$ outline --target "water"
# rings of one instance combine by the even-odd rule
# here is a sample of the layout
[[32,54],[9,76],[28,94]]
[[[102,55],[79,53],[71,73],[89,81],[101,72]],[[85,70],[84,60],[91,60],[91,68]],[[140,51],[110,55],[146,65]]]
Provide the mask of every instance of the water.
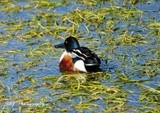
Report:
[[[88,2],[84,3],[81,1],[65,1],[63,2],[58,0],[54,3],[49,5],[47,2],[29,1],[15,1],[8,4],[4,2],[0,2],[0,39],[1,44],[0,47],[0,59],[1,63],[0,70],[0,81],[2,95],[5,95],[0,103],[2,110],[11,112],[14,111],[18,112],[19,108],[25,106],[30,106],[31,108],[36,105],[45,107],[47,110],[47,106],[54,106],[53,109],[49,108],[48,112],[60,112],[60,109],[66,108],[69,112],[78,112],[75,106],[82,101],[85,103],[87,99],[80,96],[70,97],[69,102],[65,101],[56,101],[58,97],[55,95],[62,95],[69,91],[67,91],[62,89],[51,91],[45,83],[52,84],[49,80],[44,82],[43,77],[53,77],[51,76],[59,77],[63,76],[58,67],[59,58],[63,50],[57,50],[53,45],[63,42],[66,37],[70,35],[78,36],[81,44],[87,46],[93,50],[101,57],[103,65],[101,67],[104,72],[103,74],[110,74],[112,78],[98,78],[97,82],[100,82],[103,86],[119,87],[120,90],[128,91],[126,98],[126,102],[122,111],[131,112],[142,110],[144,111],[151,107],[156,108],[159,97],[158,95],[159,91],[160,80],[159,61],[159,28],[150,27],[154,22],[159,24],[160,18],[160,2],[155,0],[139,2],[134,5],[128,2],[122,1],[113,1],[112,5],[109,1],[100,2]],[[101,94],[102,99],[98,99],[92,103],[100,106],[95,109],[93,105],[89,106],[98,112],[103,112],[104,109],[109,109],[110,104],[107,104],[102,100],[106,98]],[[93,19],[89,12],[96,13],[102,8],[110,8],[113,7],[112,11],[107,13],[101,17]],[[27,97],[28,98],[35,98],[34,102],[30,103],[30,101],[26,103],[24,101],[20,102],[13,99],[14,98],[26,96],[23,90],[28,89],[31,91]],[[89,11],[86,16],[84,12],[83,18],[77,18],[78,24],[74,22],[74,16],[82,13],[78,12],[84,10]],[[118,7],[120,12],[125,12],[119,15],[117,11],[113,9]],[[90,112],[91,110],[87,109],[83,112]],[[154,100],[154,94],[158,99]],[[76,13],[73,15],[69,14],[71,12]],[[133,11],[131,15],[127,12]],[[134,15],[135,11],[140,11]],[[125,40],[123,36],[128,36]],[[44,99],[45,105],[44,104],[41,99]],[[71,30],[72,26],[75,31]],[[33,94],[32,95],[32,91],[37,93]],[[152,106],[149,102],[154,103]],[[148,89],[148,93],[144,92]],[[12,107],[8,109],[6,106]],[[128,18],[126,13],[128,13]]]

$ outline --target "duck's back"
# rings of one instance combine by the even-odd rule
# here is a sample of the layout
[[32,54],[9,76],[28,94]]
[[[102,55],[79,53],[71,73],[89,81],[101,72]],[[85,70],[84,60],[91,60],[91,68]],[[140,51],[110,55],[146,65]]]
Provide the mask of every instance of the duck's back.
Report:
[[89,70],[93,71],[93,69],[98,69],[101,63],[101,62],[97,55],[92,51],[86,47],[79,47],[81,48],[73,49],[72,54],[73,54],[77,57],[74,59],[78,59],[76,60],[80,59],[83,60],[85,66],[87,70]]

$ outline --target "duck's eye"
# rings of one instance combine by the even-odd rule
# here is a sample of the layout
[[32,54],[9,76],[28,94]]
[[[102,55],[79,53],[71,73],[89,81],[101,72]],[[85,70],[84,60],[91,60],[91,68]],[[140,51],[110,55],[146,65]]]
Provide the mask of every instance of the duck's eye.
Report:
[[68,41],[64,42],[67,43],[68,43]]

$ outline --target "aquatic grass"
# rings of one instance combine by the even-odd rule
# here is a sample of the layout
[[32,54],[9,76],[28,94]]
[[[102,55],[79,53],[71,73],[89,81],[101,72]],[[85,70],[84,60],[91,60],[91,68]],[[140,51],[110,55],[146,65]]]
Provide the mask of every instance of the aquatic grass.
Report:
[[5,89],[2,82],[0,82],[0,102],[1,104],[6,97],[4,93]]
[[148,24],[148,27],[153,30],[151,34],[156,34],[154,35],[158,36],[159,39],[160,35],[160,23],[156,22]]
[[22,53],[22,50],[19,50],[14,49],[6,51],[6,53],[13,54],[18,54]]
[[[148,112],[158,113],[160,110],[159,105],[158,105],[154,107],[149,107],[148,110]],[[144,107],[146,107],[145,105]]]
[[119,36],[116,40],[117,41],[121,44],[124,45],[131,45],[144,44],[148,44],[147,40],[146,42],[145,39],[142,39],[144,38],[139,36],[135,36],[132,34],[127,34],[127,30],[124,34]]
[[[106,101],[105,105],[109,104],[109,103],[114,105],[114,109],[121,107],[126,103],[126,101],[125,99],[121,99],[123,100],[117,98],[117,100],[113,97],[116,96],[121,96],[122,98],[123,94],[125,98],[125,92],[121,91],[116,87],[111,87],[105,86],[100,83],[99,83],[96,81],[89,81],[89,78],[87,82],[81,81],[82,80],[81,78],[79,82],[79,76],[83,76],[81,74],[71,75],[66,75],[62,77],[58,78],[57,82],[52,81],[55,80],[55,77],[49,77],[49,80],[48,77],[44,77],[44,79],[47,83],[52,84],[53,88],[49,85],[46,86],[51,90],[56,90],[57,88],[60,90],[64,89],[62,90],[66,91],[61,95],[54,95],[58,98],[63,98],[63,100],[56,99],[58,100],[54,102],[57,103],[57,101],[62,101],[66,102],[69,101],[74,101],[74,97],[75,98],[79,98],[80,100],[77,104],[74,102],[72,103],[75,104],[75,108],[72,104],[72,107],[81,111],[86,110],[88,110],[93,111],[93,107],[91,110],[90,108],[94,106],[96,110],[96,108],[97,108],[101,109],[100,105],[92,103],[92,102],[101,101]],[[68,79],[69,76],[69,78],[71,77],[73,79]],[[118,105],[115,107],[116,103]],[[105,108],[101,108],[104,109],[105,112]],[[122,106],[120,104],[121,102]],[[55,86],[56,83],[56,88]],[[87,99],[88,101],[85,100]],[[65,98],[67,99],[64,99]]]
[[4,29],[4,30],[9,31],[13,31],[22,30],[23,28],[21,27],[23,27],[22,23],[18,23],[17,25],[12,25],[9,27]]
[[[81,74],[77,75],[78,74],[74,75],[69,74],[71,75],[66,75],[62,77],[56,77],[54,76],[39,78],[44,81],[38,86],[42,85],[51,91],[50,94],[56,99],[48,101],[48,97],[41,97],[41,102],[37,102],[37,101],[34,97],[35,94],[36,96],[36,90],[40,88],[40,87],[35,86],[39,80],[34,81],[30,86],[31,87],[24,88],[18,91],[15,91],[15,95],[11,96],[9,101],[15,102],[21,109],[19,110],[28,111],[32,111],[34,108],[36,112],[37,111],[41,110],[39,109],[46,111],[69,111],[70,108],[81,111],[86,111],[84,110],[91,111],[97,110],[104,111],[110,111],[118,109],[121,111],[128,109],[123,107],[126,102],[126,98],[125,100],[126,95],[125,91],[119,90],[118,87],[110,87],[102,85],[101,83],[96,81],[80,82],[78,78],[76,78],[80,75],[81,77]],[[13,87],[18,87],[18,86],[27,80],[25,78],[23,82],[17,82],[19,85],[16,85]],[[63,104],[66,103],[67,107],[63,108],[58,104]],[[104,109],[100,104],[102,102],[104,105]],[[3,109],[3,110],[7,111],[7,108]],[[31,81],[32,77],[28,79]],[[33,108],[34,102],[36,106],[34,106]],[[109,107],[105,106],[108,105],[109,103]],[[101,101],[106,101],[104,103]],[[110,109],[106,109],[106,107],[109,108]],[[116,100],[115,96],[116,97],[118,98]],[[99,101],[100,103],[97,103]],[[68,79],[71,78],[73,79]],[[53,86],[55,87],[50,87]],[[50,106],[52,105],[53,107]]]
[[[28,57],[37,57],[35,56],[40,57],[44,55],[47,55],[48,53],[48,55],[52,53],[53,55],[57,53],[57,52],[53,46],[53,44],[47,41],[45,42],[44,43],[39,45],[36,47],[32,49],[31,47],[28,52],[26,52],[25,56]],[[28,46],[34,45],[36,43],[29,43]]]
[[6,58],[4,56],[0,56],[0,76],[7,76],[8,72],[8,70],[7,66],[8,66]]
[[[124,18],[122,17],[129,18],[134,15],[142,15],[142,12],[140,11],[135,11],[137,10],[129,11],[129,13],[127,9],[126,12],[125,11],[125,9],[121,9],[118,7],[115,7],[111,8],[102,8],[96,11],[82,10],[76,9],[75,11],[71,12],[65,14],[64,17],[67,18],[73,22],[71,23],[80,22],[84,22],[88,24],[90,27],[90,25],[94,25],[96,27],[103,23],[106,17],[106,15],[114,15],[119,17],[120,18]],[[124,12],[120,12],[119,10],[120,10],[124,11]]]
[[[3,47],[3,50],[0,54],[0,72],[2,72],[1,77],[4,81],[0,83],[0,105],[1,112],[83,112],[159,112],[159,82],[152,80],[159,78],[160,69],[159,68],[159,41],[159,24],[157,20],[149,15],[145,10],[138,9],[137,4],[143,5],[142,3],[146,4],[149,1],[126,0],[118,5],[117,3],[122,1],[105,1],[99,0],[95,1],[91,0],[75,1],[65,1],[57,2],[48,0],[44,1],[31,0],[23,2],[19,1],[8,1],[0,2],[1,9],[0,10],[0,16],[2,19],[0,22],[2,28],[0,38],[1,47]],[[73,74],[49,72],[47,70],[54,70],[59,71],[57,63],[54,59],[58,60],[63,50],[54,48],[54,43],[58,43],[62,39],[71,35],[76,36],[85,45],[92,49],[103,59],[107,59],[107,65],[105,60],[102,60],[103,67],[105,72],[84,74],[79,73]],[[8,49],[7,46],[11,44],[13,47],[11,40],[13,37],[15,41],[17,40],[25,45],[24,49]],[[68,8],[71,10],[61,13],[57,13],[60,8]],[[23,15],[31,16],[28,18],[22,18]],[[14,82],[12,84],[4,84],[10,82]],[[71,7],[74,3],[76,7]],[[17,76],[18,80],[14,80]],[[3,14],[5,15],[3,19]]]
[[1,45],[5,45],[8,44],[8,40],[7,42],[6,39],[4,37],[0,37],[0,41]]
[[89,0],[84,0],[82,1],[78,1],[78,3],[83,4],[87,5],[85,6],[90,6],[91,8],[95,5],[98,4],[96,3],[100,1],[98,0],[99,1]]
[[[23,36],[19,36],[22,40],[25,39],[29,39],[33,37],[40,37],[45,34],[48,33],[55,35],[61,34],[62,32],[66,32],[66,35],[77,35],[77,30],[79,27],[79,23],[80,23],[84,22],[88,24],[85,27],[88,32],[89,32],[90,27],[94,26],[96,28],[102,24],[105,20],[106,15],[111,15],[113,14],[119,17],[120,19],[122,15],[123,14],[129,14],[131,12],[125,12],[127,13],[118,14],[121,12],[119,10],[125,11],[125,9],[121,9],[118,7],[114,7],[110,8],[102,8],[96,11],[82,10],[76,9],[75,11],[69,12],[65,14],[59,14],[61,15],[55,14],[45,13],[41,11],[42,12],[38,13],[42,15],[37,15],[28,23],[30,26],[30,27],[35,29],[36,30],[28,31],[28,33],[21,35]],[[53,27],[49,25],[47,26],[44,24],[51,23],[58,23],[48,19],[48,15],[50,17],[52,17],[52,14],[54,18],[58,17],[64,23],[60,23],[60,25],[54,24],[55,25],[51,24],[51,25],[55,26]],[[35,1],[37,4],[37,2],[44,7],[49,7],[47,6],[51,3],[49,2],[43,2]],[[17,25],[14,27],[15,26],[6,29],[11,30],[22,29],[20,26],[22,25]],[[131,15],[139,14],[141,12],[135,11],[133,11]],[[122,16],[125,17],[129,18],[130,16],[126,15],[128,16]],[[43,19],[46,19],[44,20],[48,23],[44,23]],[[46,4],[47,5],[42,5],[42,4]],[[121,16],[119,16],[117,15],[119,14]],[[48,27],[48,29],[45,28]],[[43,25],[42,23],[43,21]],[[47,15],[44,15],[45,14]],[[25,23],[26,25],[26,22]],[[41,29],[43,30],[40,30]]]
[[142,11],[134,9],[129,9],[129,10],[126,8],[124,8],[116,6],[113,6],[109,8],[103,8],[98,10],[99,13],[107,13],[113,16],[113,18],[116,14],[119,18],[123,19],[124,18],[129,19],[130,17],[139,16],[140,16],[144,13]]
[[36,4],[36,8],[42,8],[47,7],[49,9],[47,9],[48,11],[51,7],[55,7],[54,8],[62,5],[62,3],[61,2],[49,1],[44,1],[32,0],[33,3]]
[[[13,4],[11,3],[6,2],[5,5],[5,7],[1,8],[0,12],[1,11],[3,11],[7,13],[15,13],[20,11],[21,9],[21,7]],[[3,3],[4,3],[4,2],[3,1]]]
[[149,110],[149,112],[151,108],[152,109],[155,111],[158,111],[160,109],[156,107],[158,106],[156,105],[159,105],[160,98],[159,95],[160,91],[159,88],[156,88],[156,89],[150,86],[145,85],[137,83],[139,84],[137,84],[141,89],[141,94],[139,98],[140,101],[144,103],[144,108]]
[[[30,60],[26,62],[22,62],[17,65],[20,65],[20,67],[23,67],[23,70],[27,70],[32,68],[35,67],[36,67],[42,63],[42,61],[46,60],[42,58],[44,58],[44,56],[48,56],[52,57],[56,54],[58,54],[58,51],[54,49],[56,48],[53,47],[53,44],[47,41],[45,41],[45,42],[41,44],[37,44],[37,41],[36,44],[39,45],[33,48],[29,48],[24,55],[24,57],[30,59]],[[28,43],[28,47],[29,46],[35,45],[35,42],[31,43]]]
[[31,68],[35,67],[39,64],[41,60],[40,59],[36,59],[28,62],[25,62],[24,65],[23,69],[26,70],[30,69]]

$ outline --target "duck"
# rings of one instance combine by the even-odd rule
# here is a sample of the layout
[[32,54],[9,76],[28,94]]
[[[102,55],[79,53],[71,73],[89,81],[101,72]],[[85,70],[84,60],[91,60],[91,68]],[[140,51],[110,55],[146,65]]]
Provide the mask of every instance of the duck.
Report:
[[70,36],[68,37],[67,37],[65,41],[61,44],[55,45],[55,48],[65,48],[65,50],[62,54],[59,60],[59,65],[60,71],[65,72],[82,72],[86,73],[91,72],[95,72],[100,71],[101,60],[100,59],[93,51],[86,47],[81,47],[78,41],[75,37]]

